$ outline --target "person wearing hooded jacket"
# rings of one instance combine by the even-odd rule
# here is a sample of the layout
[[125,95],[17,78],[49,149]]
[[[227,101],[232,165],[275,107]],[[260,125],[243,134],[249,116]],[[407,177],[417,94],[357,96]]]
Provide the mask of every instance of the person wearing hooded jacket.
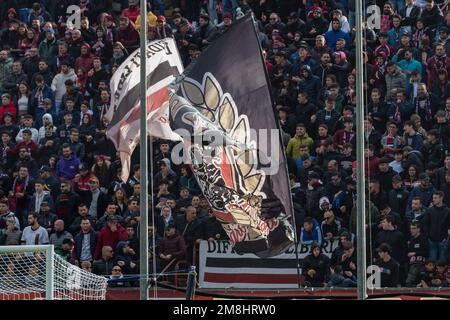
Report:
[[321,87],[321,82],[318,76],[314,75],[309,65],[304,65],[300,70],[300,79],[298,83],[298,88],[299,92],[306,92],[311,102],[314,103],[317,101]]
[[70,79],[74,82],[78,81],[77,80],[77,76],[72,68],[70,68],[69,64],[66,60],[60,63],[61,72],[56,75],[53,79],[51,85],[51,89],[53,90],[55,97],[56,108],[58,108],[61,103],[63,96],[66,92],[66,87],[65,82]]
[[91,52],[91,48],[89,44],[84,42],[81,46],[81,55],[76,59],[75,64],[75,70],[77,70],[81,68],[83,68],[88,71],[92,69],[93,67],[93,60],[94,56]]
[[42,117],[42,121],[43,125],[39,128],[38,135],[38,144],[41,144],[41,140],[42,140],[46,137],[45,130],[45,126],[48,125],[52,125],[53,127],[52,132],[55,133],[57,128],[53,125],[53,117],[51,113],[45,113]]
[[114,264],[119,265],[122,269],[122,274],[139,274],[139,266],[135,251],[130,247],[127,241],[119,241],[115,247]]
[[352,69],[352,65],[347,61],[347,56],[345,52],[343,51],[338,51],[334,53],[334,60],[335,60],[331,67],[332,73],[336,75],[337,81],[342,89],[345,86],[347,79],[348,74],[350,73]]
[[302,273],[305,278],[305,285],[309,287],[323,287],[327,279],[329,267],[330,262],[328,257],[322,254],[322,250],[320,244],[314,243],[311,246],[311,254],[310,254],[304,258],[302,268]]
[[332,29],[326,32],[325,35],[326,42],[329,48],[333,49],[331,50],[336,50],[336,43],[339,38],[341,38],[345,40],[347,46],[351,42],[350,38],[349,33],[341,30],[341,23],[339,19],[334,19],[331,21]]

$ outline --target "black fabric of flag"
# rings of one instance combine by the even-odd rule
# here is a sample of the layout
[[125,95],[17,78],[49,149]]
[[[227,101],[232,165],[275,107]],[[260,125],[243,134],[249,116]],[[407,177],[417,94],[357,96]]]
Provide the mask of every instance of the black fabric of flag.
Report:
[[[192,164],[192,168],[203,193],[213,208],[213,213],[222,224],[237,252],[242,253],[254,253],[262,257],[273,256],[279,254],[292,244],[294,236],[290,221],[293,214],[284,150],[279,131],[272,131],[278,129],[268,79],[252,17],[247,16],[237,21],[203,52],[199,59],[185,70],[177,94],[172,96],[170,109],[171,125],[172,129],[184,129],[189,131],[190,139],[184,139]],[[212,142],[200,144],[193,141],[195,136],[217,136],[218,133],[223,135],[223,145]],[[251,133],[251,129],[255,130],[258,140]],[[271,139],[271,134],[275,132],[275,139]],[[268,170],[276,167],[276,172]]]

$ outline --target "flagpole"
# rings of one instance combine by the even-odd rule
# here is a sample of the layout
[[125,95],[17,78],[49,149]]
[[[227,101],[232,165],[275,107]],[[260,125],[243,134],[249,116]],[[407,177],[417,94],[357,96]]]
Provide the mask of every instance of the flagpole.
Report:
[[[148,287],[148,277],[149,273],[148,260],[148,190],[147,149],[147,122],[146,93],[147,89],[146,72],[146,51],[147,29],[147,4],[146,0],[141,0],[140,5],[141,26],[140,29],[140,57],[141,61],[140,68],[140,146],[140,181],[141,185],[140,196],[140,254],[140,300],[149,300]],[[153,273],[157,272],[153,269]]]
[[366,274],[366,223],[365,218],[366,214],[365,197],[365,178],[364,171],[365,167],[364,148],[365,139],[364,128],[364,91],[363,87],[364,83],[363,60],[363,49],[362,6],[362,2],[357,0],[355,3],[356,33],[356,111],[356,140],[357,180],[357,201],[356,205],[357,225],[357,284],[358,300],[363,300],[367,299]]

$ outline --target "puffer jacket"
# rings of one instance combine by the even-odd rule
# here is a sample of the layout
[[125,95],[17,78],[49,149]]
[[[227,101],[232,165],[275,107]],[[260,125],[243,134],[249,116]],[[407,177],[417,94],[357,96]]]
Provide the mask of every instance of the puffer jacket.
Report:
[[66,92],[65,81],[69,80],[69,79],[75,82],[76,82],[77,78],[77,77],[73,69],[70,69],[68,73],[66,74],[62,73],[58,73],[53,79],[52,83],[51,84],[51,88],[55,94],[55,99],[57,102],[61,102],[63,96]]
[[[397,88],[405,88],[406,82],[406,78],[404,74],[400,72],[397,66],[395,66],[395,71],[391,74],[390,75],[387,71],[385,74],[386,90],[387,93],[391,92],[392,89]],[[386,100],[388,96],[389,95],[386,95]]]

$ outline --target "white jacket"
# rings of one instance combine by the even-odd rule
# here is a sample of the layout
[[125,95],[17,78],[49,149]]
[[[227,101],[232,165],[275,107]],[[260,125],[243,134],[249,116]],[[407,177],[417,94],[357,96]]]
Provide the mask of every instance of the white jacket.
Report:
[[51,86],[51,89],[54,91],[55,95],[55,101],[57,102],[61,102],[63,96],[66,92],[65,81],[69,79],[70,79],[76,83],[77,77],[73,69],[69,69],[69,70],[68,74],[64,74],[61,72],[56,75],[53,79]]

